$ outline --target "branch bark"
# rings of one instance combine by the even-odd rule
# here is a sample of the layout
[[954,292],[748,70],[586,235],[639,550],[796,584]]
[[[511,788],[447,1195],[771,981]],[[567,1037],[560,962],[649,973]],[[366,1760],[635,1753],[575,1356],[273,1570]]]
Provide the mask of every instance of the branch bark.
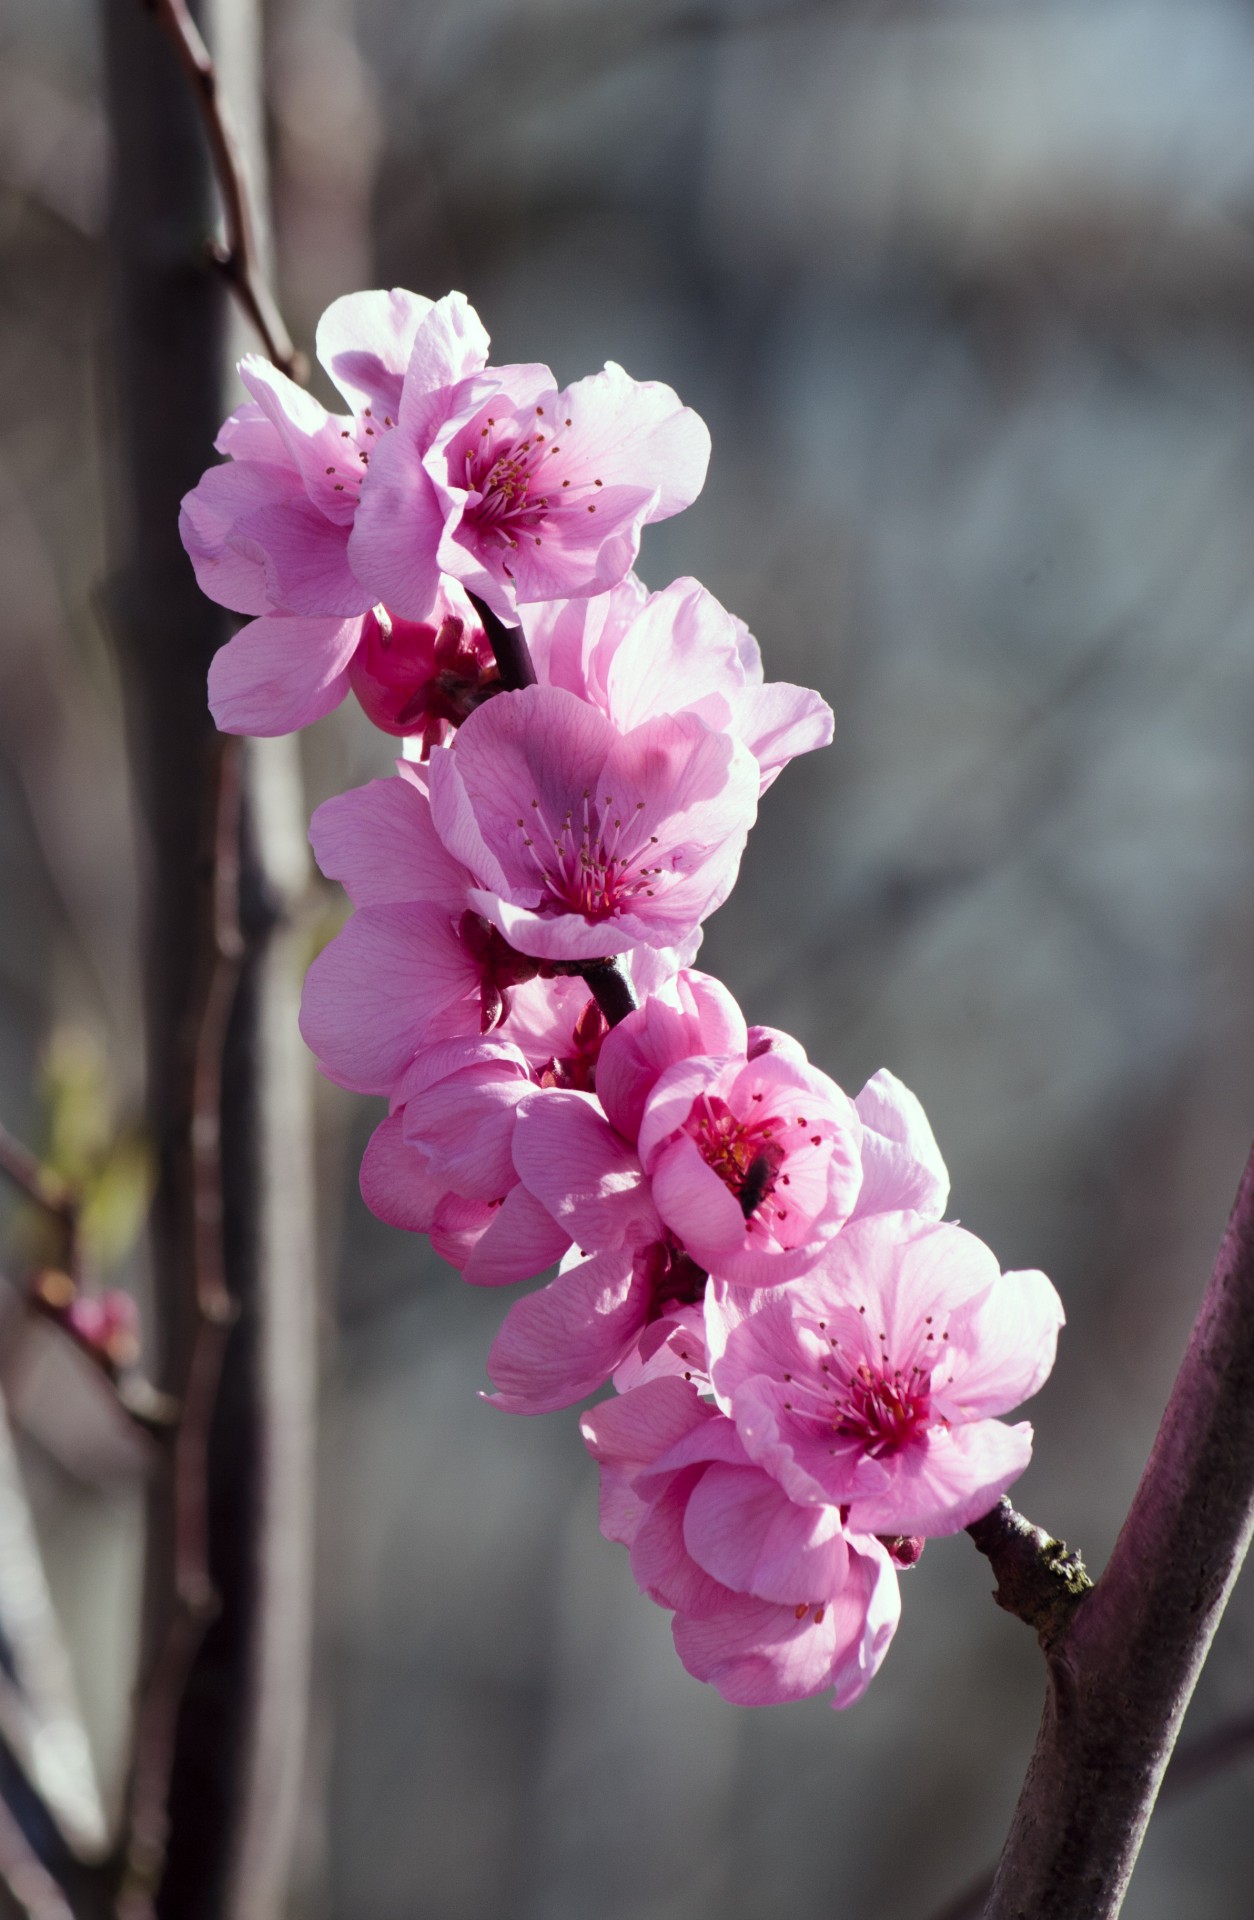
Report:
[[1134,1500],[1104,1575],[1047,1640],[1048,1694],[1038,1741],[986,1909],[986,1920],[1108,1920],[1118,1914],[1184,1714],[1254,1530],[1254,1155],[1252,1150],[1190,1342]]

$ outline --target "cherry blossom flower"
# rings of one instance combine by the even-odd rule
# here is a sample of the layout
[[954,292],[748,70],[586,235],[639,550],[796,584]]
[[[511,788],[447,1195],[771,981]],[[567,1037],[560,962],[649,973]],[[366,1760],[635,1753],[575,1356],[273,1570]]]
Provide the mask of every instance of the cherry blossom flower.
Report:
[[395,426],[376,454],[349,549],[355,571],[389,607],[412,619],[426,618],[443,573],[458,579],[503,618],[512,619],[518,604],[602,593],[623,578],[635,560],[643,525],[679,513],[700,493],[708,463],[710,438],[704,424],[666,385],[637,382],[611,362],[603,371],[559,392],[548,368],[532,365],[493,367],[466,377],[433,404],[429,388],[408,374]]
[[1039,1271],[1002,1273],[991,1251],[965,1229],[892,1212],[854,1221],[829,1245],[816,1269],[790,1286],[756,1294],[711,1288],[705,1301],[711,1377],[721,1408],[732,1418],[748,1452],[798,1503],[838,1503],[848,1510],[850,1526],[877,1534],[925,1536],[955,1532],[988,1511],[1029,1463],[1032,1431],[1026,1422],[1010,1427],[997,1418],[1040,1389],[1052,1366],[1063,1311],[1055,1289]]
[[641,1122],[637,1147],[659,1214],[693,1260],[720,1279],[742,1286],[772,1285],[806,1271],[852,1213],[861,1183],[861,1129],[854,1103],[826,1076],[809,1064],[768,1052],[755,1059],[696,1056],[666,1069],[651,1092]]
[[597,707],[624,732],[663,712],[691,712],[742,741],[758,761],[763,792],[792,757],[830,743],[833,729],[832,711],[815,691],[779,682],[765,683],[759,647],[747,628],[694,579],[684,578],[651,595],[633,574],[610,592],[593,598],[551,602],[525,610],[522,623],[540,683],[561,686]]
[[[597,1097],[521,1101],[511,1149],[520,1180],[568,1234],[574,1246],[554,1281],[514,1304],[488,1356],[495,1405],[514,1413],[536,1413],[571,1404],[613,1377],[620,1389],[665,1372],[703,1378],[707,1366],[701,1312],[709,1269],[699,1256],[702,1243],[686,1239],[664,1210],[640,1154],[632,1149],[656,1085],[665,1088],[675,1062],[691,1065],[690,1047],[719,1036],[731,1044],[744,1035],[744,1020],[729,993],[708,976],[683,971],[603,1041],[594,1077]],[[843,1223],[840,1208],[855,1193],[854,1218],[866,1207],[900,1208],[905,1197],[942,1212],[948,1192],[944,1167],[919,1102],[893,1076],[882,1070],[865,1087],[849,1113],[837,1107],[849,1150],[860,1150],[867,1171],[861,1178],[833,1151],[826,1171],[830,1190],[847,1196],[833,1208],[830,1196],[811,1220],[810,1258],[817,1260]],[[822,1168],[811,1116],[822,1111],[804,1054],[794,1041],[764,1057],[807,1089],[810,1129],[800,1149],[791,1145],[786,1124],[776,1174],[782,1179],[799,1151],[809,1176]],[[749,1141],[728,1143],[726,1116],[719,1113],[714,1156],[718,1177],[742,1194]],[[786,1273],[799,1256],[798,1247],[782,1248],[767,1233],[751,1250],[750,1271]],[[698,1237],[705,1221],[696,1182]],[[745,1216],[737,1200],[741,1241],[747,1239]],[[703,1073],[721,1063],[696,1055]],[[724,1292],[728,1275],[715,1265]]]
[[876,1539],[846,1533],[838,1506],[799,1505],[747,1455],[733,1424],[681,1380],[656,1380],[593,1409],[580,1420],[585,1443],[602,1467],[601,1525],[606,1537],[629,1545],[634,1578],[646,1594],[672,1611],[675,1646],[686,1669],[737,1704],[764,1706],[831,1691],[833,1707],[847,1707],[863,1693],[887,1652],[901,1609],[892,1561]]
[[[331,415],[313,397],[256,355],[244,357],[239,372],[250,399],[227,420],[215,444],[228,463],[209,469],[183,502],[179,528],[202,590],[236,612],[257,616],[216,655],[210,672],[210,705],[222,730],[266,735],[293,731],[334,708],[346,695],[354,656],[371,635],[370,612],[379,598],[349,564],[349,539],[371,461],[396,424],[404,384],[414,407],[424,395],[429,406],[487,360],[487,336],[461,294],[450,294],[438,304],[398,289],[350,294],[332,304],[318,325],[318,356],[353,410]],[[427,620],[436,604],[438,581],[416,617]]]
[[469,899],[516,950],[546,959],[585,960],[623,953],[642,945],[664,950],[689,942],[731,889],[757,805],[758,767],[744,746],[689,714],[657,716],[624,735],[592,707],[562,689],[535,686],[492,699],[469,717],[450,746],[432,751],[429,788],[434,825],[447,849],[477,877]]
[[[310,833],[319,864],[328,877],[341,881],[358,910],[315,959],[306,978],[301,1010],[301,1031],[330,1079],[359,1091],[389,1095],[417,1053],[444,1038],[490,1032],[519,1041],[542,1085],[589,1086],[606,1029],[582,980],[539,977],[553,972],[552,964],[516,949],[475,906],[475,876],[442,841],[435,827],[422,768],[402,761],[395,776],[334,797],[315,812]],[[669,980],[680,956],[665,950],[640,948],[626,960],[636,992],[646,994]]]

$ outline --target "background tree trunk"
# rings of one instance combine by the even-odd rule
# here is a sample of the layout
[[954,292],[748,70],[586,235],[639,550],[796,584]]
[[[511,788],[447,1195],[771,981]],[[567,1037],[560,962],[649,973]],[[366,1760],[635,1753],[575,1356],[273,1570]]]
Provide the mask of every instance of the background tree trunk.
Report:
[[[168,41],[140,0],[105,0],[103,15],[114,166],[110,230],[113,565],[109,604],[124,681],[137,796],[150,851],[146,893],[147,1112],[160,1167],[151,1238],[159,1382],[188,1403],[189,1424],[159,1477],[151,1504],[140,1750],[134,1787],[137,1824],[123,1906],[186,1920],[265,1919],[281,1910],[300,1778],[309,1615],[314,1317],[309,1080],[295,1022],[304,944],[294,917],[307,877],[298,765],[292,741],[229,743],[216,733],[205,702],[206,667],[233,623],[199,592],[176,533],[179,501],[212,458],[212,441],[230,402],[227,373],[232,330],[227,291],[205,250],[213,219],[213,179],[195,100]],[[252,0],[222,0],[202,24],[258,181],[258,12]],[[196,1590],[198,1508],[203,1504],[204,1583]]]

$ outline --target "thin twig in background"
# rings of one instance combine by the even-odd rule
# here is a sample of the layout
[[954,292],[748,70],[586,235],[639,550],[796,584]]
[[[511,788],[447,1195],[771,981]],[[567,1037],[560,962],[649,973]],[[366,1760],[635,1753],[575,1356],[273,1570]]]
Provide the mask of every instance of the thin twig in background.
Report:
[[83,1267],[80,1220],[81,1200],[72,1187],[42,1163],[0,1124],[0,1172],[38,1208],[54,1221],[61,1231],[64,1268],[74,1286],[79,1284]]
[[305,358],[293,345],[274,296],[260,267],[255,228],[245,178],[245,163],[236,131],[220,92],[215,65],[184,0],[142,0],[158,18],[173,43],[192,88],[207,135],[224,214],[224,241],[214,245],[214,257],[238,303],[256,328],[269,359],[284,373],[301,380],[308,370]]
[[178,1714],[198,1647],[219,1606],[210,1573],[208,1522],[208,1447],[226,1343],[237,1312],[225,1277],[221,1143],[222,1072],[227,1033],[240,981],[245,947],[239,919],[240,836],[242,801],[242,741],[224,740],[219,757],[213,840],[213,950],[196,1040],[191,1135],[195,1330],[183,1405],[175,1439],[173,1539],[173,1613],[143,1701],[136,1733],[125,1878],[118,1905],[119,1920],[149,1920],[165,1856],[170,1785]]

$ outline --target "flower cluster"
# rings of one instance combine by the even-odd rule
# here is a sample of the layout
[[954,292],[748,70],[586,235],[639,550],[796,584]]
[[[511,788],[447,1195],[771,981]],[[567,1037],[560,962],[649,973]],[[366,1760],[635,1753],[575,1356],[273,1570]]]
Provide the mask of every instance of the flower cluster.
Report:
[[557,1274],[512,1303],[487,1360],[497,1408],[528,1414],[568,1407],[613,1383],[581,1425],[602,1474],[602,1531],[629,1546],[638,1584],[672,1614],[680,1659],[731,1700],[753,1704],[828,1692],[837,1706],[857,1698],[882,1660],[899,1618],[898,1571],[914,1563],[926,1537],[956,1532],[987,1511],[1028,1464],[1031,1428],[1001,1420],[1047,1377],[1063,1313],[1040,1273],[1004,1273],[983,1243],[944,1219],[949,1179],[919,1101],[885,1070],[851,1098],[784,1033],[749,1025],[729,992],[693,966],[705,920],[729,894],[760,798],[791,758],[831,739],[832,713],[814,691],[764,680],[757,642],[693,579],[651,594],[633,573],[643,524],[680,512],[703,486],[709,435],[668,386],[636,382],[615,365],[561,390],[545,367],[489,364],[487,334],[461,294],[433,302],[396,289],[346,296],[323,315],[316,346],[347,410],[333,415],[260,359],[240,365],[249,400],[223,426],[216,465],[184,501],[182,535],[204,591],[250,620],[212,663],[209,698],[220,728],[267,735],[307,725],[352,692],[375,726],[405,743],[395,774],[326,802],[311,823],[318,864],[345,887],[355,912],[310,968],[301,1014],[304,1037],[332,1080],[388,1101],[361,1168],[365,1200],[384,1221],[426,1235],[471,1284],[500,1287]]

